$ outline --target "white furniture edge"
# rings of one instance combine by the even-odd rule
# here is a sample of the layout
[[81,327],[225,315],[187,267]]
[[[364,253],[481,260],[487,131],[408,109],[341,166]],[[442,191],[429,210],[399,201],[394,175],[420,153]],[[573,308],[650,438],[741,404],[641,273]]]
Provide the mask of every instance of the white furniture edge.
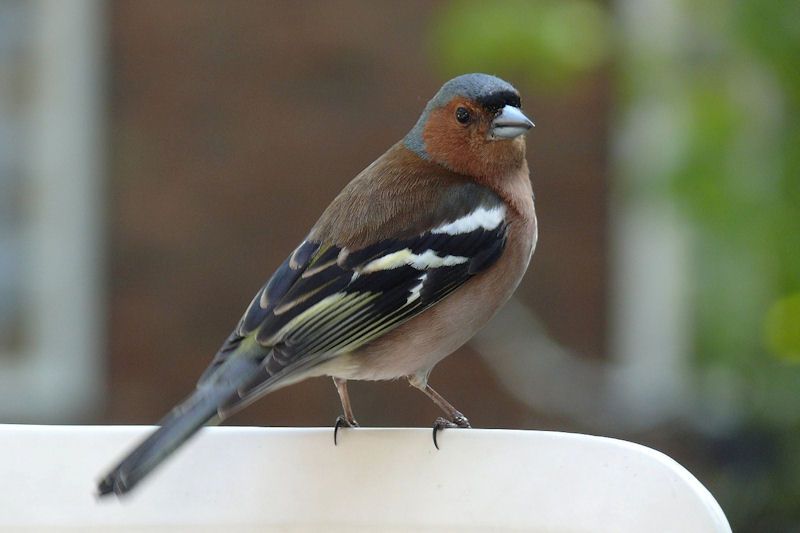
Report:
[[441,451],[433,448],[430,429],[345,429],[339,432],[339,445],[334,447],[332,428],[280,428],[214,427],[205,429],[127,497],[99,499],[93,493],[97,479],[152,428],[139,426],[44,426],[0,425],[0,508],[0,531],[56,531],[60,528],[137,531],[211,530],[235,527],[239,530],[342,530],[526,530],[573,533],[594,531],[635,532],[731,532],[723,512],[711,494],[686,469],[660,452],[630,442],[578,434],[509,430],[444,430],[440,435]]

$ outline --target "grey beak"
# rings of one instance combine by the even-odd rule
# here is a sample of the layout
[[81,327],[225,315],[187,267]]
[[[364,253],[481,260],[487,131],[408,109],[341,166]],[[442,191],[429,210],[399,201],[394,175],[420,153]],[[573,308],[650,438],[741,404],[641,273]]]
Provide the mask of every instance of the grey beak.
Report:
[[491,124],[490,137],[500,139],[512,139],[527,132],[530,128],[534,127],[534,123],[524,115],[520,109],[514,106],[506,105],[494,119]]

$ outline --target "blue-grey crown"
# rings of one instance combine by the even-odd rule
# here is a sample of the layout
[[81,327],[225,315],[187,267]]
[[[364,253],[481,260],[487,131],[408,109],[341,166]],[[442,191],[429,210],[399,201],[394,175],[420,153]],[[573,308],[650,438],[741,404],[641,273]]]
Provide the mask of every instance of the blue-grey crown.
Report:
[[405,146],[425,159],[429,158],[424,144],[423,135],[424,127],[429,115],[432,110],[446,105],[456,96],[465,97],[477,101],[489,109],[498,109],[508,104],[520,106],[519,93],[512,85],[501,79],[491,75],[479,73],[461,75],[446,82],[428,103],[415,125],[403,140]]

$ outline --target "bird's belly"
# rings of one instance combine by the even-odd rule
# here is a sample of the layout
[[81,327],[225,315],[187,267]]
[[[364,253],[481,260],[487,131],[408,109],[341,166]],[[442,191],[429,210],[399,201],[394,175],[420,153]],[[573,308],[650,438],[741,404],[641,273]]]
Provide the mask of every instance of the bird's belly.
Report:
[[514,228],[510,232],[505,252],[493,267],[471,279],[451,295],[421,314],[404,323],[388,333],[353,352],[336,357],[319,368],[320,373],[345,379],[364,380],[386,380],[428,372],[433,366],[465,343],[482,327],[487,323],[514,292],[526,270],[536,241],[536,222],[534,217],[530,223]]

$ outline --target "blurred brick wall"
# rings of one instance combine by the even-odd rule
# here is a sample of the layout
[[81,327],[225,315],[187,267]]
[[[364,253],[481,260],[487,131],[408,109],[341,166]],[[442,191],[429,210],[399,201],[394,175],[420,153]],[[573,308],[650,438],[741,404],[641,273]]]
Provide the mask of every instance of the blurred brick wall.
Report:
[[[425,33],[436,5],[429,2],[169,2],[124,0],[110,4],[110,112],[109,302],[110,314],[108,423],[150,423],[192,390],[196,380],[257,289],[302,238],[323,209],[346,182],[410,129],[426,101],[443,81],[430,67]],[[541,227],[540,244],[520,295],[535,307],[556,339],[589,356],[605,352],[605,196],[607,80],[598,76],[567,95],[542,97],[529,87],[520,87],[527,110],[538,123],[528,143]],[[466,348],[437,366],[430,382],[480,426],[521,427],[559,425],[507,395],[484,361]],[[270,425],[330,425],[340,410],[334,388],[325,378],[278,391],[239,415],[231,422]],[[428,400],[402,382],[383,384],[355,384],[350,388],[358,419],[365,425],[427,425],[439,414]]]

